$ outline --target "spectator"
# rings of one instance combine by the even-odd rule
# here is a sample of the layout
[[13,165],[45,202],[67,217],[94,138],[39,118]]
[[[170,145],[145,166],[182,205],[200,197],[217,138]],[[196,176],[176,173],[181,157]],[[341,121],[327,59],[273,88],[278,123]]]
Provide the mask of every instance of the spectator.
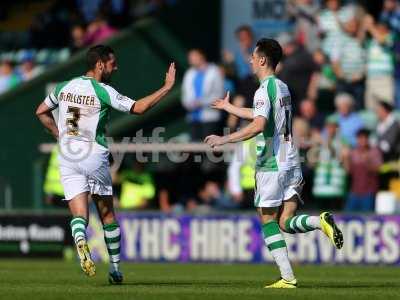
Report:
[[295,36],[297,41],[309,51],[312,52],[319,48],[320,44],[319,35],[318,37],[319,31],[317,25],[317,19],[316,17],[319,9],[319,5],[313,0],[289,0],[287,9],[292,18],[294,18],[295,22]]
[[379,120],[377,128],[377,138],[378,146],[383,156],[384,165],[382,170],[382,174],[380,178],[380,185],[381,189],[386,190],[389,188],[390,181],[394,178],[398,178],[398,162],[400,155],[400,125],[392,111],[394,106],[382,101],[378,103],[376,111]]
[[318,70],[318,66],[315,63],[311,54],[302,46],[297,43],[291,35],[284,33],[279,36],[278,39],[283,49],[284,59],[282,60],[278,76],[281,80],[287,83],[291,93],[293,110],[296,114],[297,113],[299,102],[307,97],[312,75]]
[[213,100],[220,98],[224,95],[224,82],[219,69],[216,65],[208,62],[205,55],[201,49],[191,49],[188,54],[188,60],[191,67],[185,73],[182,86],[182,103],[188,112],[187,119],[190,125],[191,137],[193,141],[202,141],[207,135],[218,132],[218,123],[220,119],[220,115],[219,111],[209,107]]
[[343,34],[341,27],[341,23],[346,21],[349,16],[348,15],[347,10],[341,7],[341,0],[325,0],[325,9],[321,10],[318,18],[319,28],[322,35],[322,43],[321,47],[324,53],[329,57],[331,56],[331,52],[334,48],[336,43],[341,37]]
[[352,18],[344,24],[345,34],[338,39],[332,52],[332,58],[333,69],[337,78],[337,92],[351,93],[356,101],[355,105],[356,109],[361,109],[364,105],[364,92],[365,62],[365,51],[362,46],[362,44],[358,36],[359,32],[359,22],[354,18]]
[[39,67],[37,65],[36,67],[32,57],[27,57],[23,59],[18,71],[20,77],[22,81],[27,81],[35,77],[41,73],[42,71],[43,70]]
[[232,204],[235,202],[237,207],[246,208],[254,207],[254,198],[256,153],[255,152],[256,146],[254,138],[243,142],[240,146],[236,147],[231,161],[228,168],[228,190],[232,198]]
[[301,102],[300,107],[300,117],[301,117],[305,120],[306,120],[310,127],[311,133],[311,135],[314,135],[314,133],[320,133],[324,126],[324,116],[320,113],[318,111],[316,107],[315,102],[310,100],[311,99],[306,99]]
[[338,129],[338,119],[334,116],[327,117],[324,133],[320,142],[320,146],[317,163],[315,166],[315,172],[312,192],[315,197],[319,199],[319,205],[324,208],[337,209],[341,209],[342,205],[342,201],[346,191],[346,173],[341,162],[341,154],[343,150],[343,146]]
[[[384,0],[383,5],[383,9],[380,15],[379,20],[384,23],[388,24],[390,29],[396,36],[400,36],[400,6],[397,0]],[[394,44],[395,62],[395,71],[394,75],[395,79],[395,99],[396,107],[400,110],[400,40],[397,39]]]
[[393,74],[394,70],[393,47],[394,38],[389,29],[388,24],[381,21],[375,25],[371,16],[366,16],[364,20],[365,29],[371,34],[371,38],[368,42],[367,47],[367,75],[365,100],[366,108],[373,110],[379,100],[382,100],[394,104],[394,83]]
[[357,113],[353,111],[354,103],[354,98],[350,94],[346,94],[342,93],[343,94],[338,94],[335,98],[335,105],[337,110],[338,118],[338,122],[341,136],[346,144],[353,146],[357,145],[356,144],[356,134],[360,129],[364,127],[363,122],[361,118]]
[[[246,25],[242,25],[236,29],[235,34],[238,45],[233,54],[228,51],[224,51],[224,62],[227,64],[233,64],[237,79],[237,87],[236,91],[237,93],[233,98],[232,102],[235,106],[242,107],[252,107],[254,94],[257,89],[259,84],[252,74],[250,63],[250,59],[255,46],[254,35],[250,26]],[[243,124],[243,120],[239,120],[236,116],[229,115],[227,121],[228,127],[232,130],[236,130],[237,127]]]
[[393,111],[393,106],[385,102],[382,101],[378,103],[376,111],[379,120],[377,128],[378,147],[382,151],[384,162],[394,161],[399,159],[400,153],[400,125],[392,111]]
[[75,24],[71,29],[71,45],[70,47],[72,52],[75,52],[81,49],[86,46],[87,46],[86,41],[86,37],[85,39],[86,33],[86,29],[84,25],[80,24]]
[[310,82],[309,87],[307,94],[310,99],[316,101],[318,104],[318,108],[325,112],[334,111],[333,99],[334,100],[336,85],[336,77],[329,59],[323,52],[320,48],[313,53],[314,62],[318,66],[316,71],[313,75]]
[[234,52],[234,57],[233,57],[237,75],[237,77],[241,80],[247,79],[248,77],[253,75],[251,69],[249,62],[253,51],[255,47],[254,35],[251,27],[247,25],[244,25],[237,28],[235,32],[238,43],[238,48]]
[[357,133],[357,144],[355,148],[344,155],[344,165],[351,178],[351,184],[350,193],[346,201],[345,210],[349,212],[364,212],[373,211],[375,195],[378,190],[379,179],[378,174],[379,167],[382,163],[382,157],[379,149],[370,146],[369,141],[369,130],[365,129],[360,129]]
[[117,32],[117,30],[110,26],[102,16],[99,16],[92,22],[87,26],[87,31],[85,37],[85,44],[88,45],[96,44],[101,43],[108,39],[112,36]]
[[125,209],[135,209],[148,208],[150,205],[149,201],[155,196],[155,187],[153,181],[152,175],[144,169],[144,165],[140,163],[135,161],[131,167],[133,168],[122,171],[117,180],[117,181],[121,183],[120,204],[120,208]]
[[206,181],[201,187],[198,191],[197,195],[194,199],[189,199],[186,206],[186,210],[190,212],[202,213],[206,213],[210,211],[210,210],[214,208],[227,209],[235,208],[237,207],[236,203],[233,203],[224,193],[217,183],[213,181]]
[[15,73],[12,63],[9,61],[2,61],[0,65],[0,93],[3,93],[14,87],[18,85],[21,81],[20,77]]

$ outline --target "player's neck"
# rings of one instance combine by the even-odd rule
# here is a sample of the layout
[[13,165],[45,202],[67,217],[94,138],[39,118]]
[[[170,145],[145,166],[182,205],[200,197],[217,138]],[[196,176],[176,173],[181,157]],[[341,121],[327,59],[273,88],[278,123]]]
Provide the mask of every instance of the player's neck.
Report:
[[265,80],[267,78],[275,75],[275,72],[274,71],[269,69],[264,69],[266,70],[260,70],[260,71],[257,75],[258,79],[261,81]]
[[99,82],[101,82],[101,75],[93,71],[88,71],[85,76],[90,77],[94,79]]

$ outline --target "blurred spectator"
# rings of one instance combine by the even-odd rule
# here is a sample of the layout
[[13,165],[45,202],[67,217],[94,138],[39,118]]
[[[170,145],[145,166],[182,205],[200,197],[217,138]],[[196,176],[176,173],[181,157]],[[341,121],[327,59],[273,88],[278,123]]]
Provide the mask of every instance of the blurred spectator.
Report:
[[319,5],[313,0],[289,0],[287,9],[292,18],[294,18],[295,22],[295,35],[296,39],[302,46],[306,47],[308,51],[313,52],[320,47],[319,32],[318,27],[317,14],[319,9]]
[[394,68],[393,47],[394,37],[390,32],[388,25],[381,21],[375,25],[372,17],[368,15],[364,19],[364,25],[366,30],[370,33],[371,37],[367,44],[367,75],[365,101],[365,107],[373,111],[378,101],[381,100],[394,104],[394,81],[393,76]]
[[331,52],[335,47],[337,40],[341,39],[343,33],[341,27],[341,22],[345,22],[349,16],[346,9],[342,8],[340,0],[325,0],[325,9],[321,10],[318,18],[319,28],[322,35],[322,43],[321,47],[324,53],[329,57],[331,56]]
[[392,111],[393,111],[393,107],[389,104],[382,101],[378,103],[376,111],[378,118],[379,122],[377,127],[377,131],[378,145],[383,154],[384,162],[398,160],[400,156],[400,125]]
[[[379,20],[384,23],[388,24],[390,29],[396,36],[400,36],[400,6],[397,0],[383,0],[383,8]],[[396,39],[394,44],[395,62],[395,74],[394,72],[395,80],[395,99],[396,107],[400,110],[400,40]]]
[[33,60],[33,58],[29,57],[25,57],[22,61],[21,65],[18,67],[18,71],[19,75],[22,80],[23,81],[27,81],[35,77],[41,73],[43,71],[41,67],[36,66]]
[[75,52],[81,49],[86,46],[87,46],[85,37],[86,35],[86,29],[84,25],[82,24],[77,24],[73,26],[71,30],[71,45],[70,47],[72,52]]
[[278,77],[282,80],[287,83],[291,93],[293,112],[298,113],[298,106],[300,101],[308,96],[309,86],[312,77],[315,72],[318,71],[318,67],[315,63],[312,56],[305,48],[294,41],[293,36],[286,33],[279,35],[278,39],[283,49],[284,57],[280,65],[279,70]]
[[363,122],[361,118],[357,113],[353,111],[354,103],[354,98],[350,94],[340,93],[335,98],[335,105],[337,110],[338,122],[341,137],[343,138],[344,142],[352,146],[356,146],[356,134],[358,130],[364,127]]
[[316,107],[315,102],[310,100],[311,99],[306,99],[301,102],[300,107],[300,117],[302,117],[309,124],[311,132],[311,135],[314,135],[315,133],[319,134],[323,128],[324,126],[324,116],[320,113],[318,111]]
[[12,63],[9,61],[2,61],[0,65],[0,93],[3,93],[14,87],[18,85],[21,81],[20,77],[15,73]]
[[237,28],[235,32],[238,43],[238,48],[234,52],[233,57],[237,75],[237,77],[241,80],[245,79],[253,75],[251,70],[250,61],[251,56],[253,51],[255,47],[254,35],[251,27],[247,25],[244,25]]
[[[398,177],[398,173],[397,162],[400,156],[400,125],[398,121],[397,121],[393,112],[393,107],[389,104],[382,101],[378,103],[376,111],[378,118],[379,122],[377,128],[377,138],[378,146],[383,156],[383,160],[385,164],[382,173],[383,173],[380,179],[380,185],[381,189],[386,190],[389,188],[390,179]],[[394,162],[394,167],[391,166]]]
[[144,165],[140,163],[135,161],[133,164],[131,169],[123,170],[118,177],[117,181],[121,184],[121,191],[119,199],[120,201],[119,205],[121,209],[135,209],[148,208],[150,205],[149,201],[155,196],[155,187],[153,181],[152,175],[144,169]]
[[223,78],[218,68],[215,64],[207,62],[206,56],[201,49],[191,49],[188,54],[188,61],[191,68],[185,72],[182,87],[182,103],[188,112],[187,119],[190,125],[191,133],[191,137],[193,141],[202,141],[207,135],[218,132],[218,123],[220,119],[220,111],[208,107],[215,99],[223,97],[224,93],[224,83]]
[[332,52],[332,59],[333,69],[337,78],[337,91],[340,92],[350,93],[354,98],[356,102],[355,109],[361,109],[364,105],[364,95],[365,87],[364,89],[365,66],[365,51],[359,38],[359,22],[355,17],[346,22],[344,26],[345,34],[340,36],[336,43]]
[[334,116],[327,117],[324,133],[321,140],[317,163],[315,167],[315,172],[312,193],[319,201],[319,206],[322,208],[326,208],[341,209],[343,202],[343,198],[346,191],[346,172],[341,163],[343,147],[338,129],[338,119]]
[[62,201],[64,198],[64,190],[61,181],[58,156],[59,154],[58,147],[54,147],[51,152],[44,181],[43,189],[45,194],[45,202],[50,205],[65,207],[67,206],[66,201]]
[[195,198],[189,199],[186,206],[186,210],[189,212],[202,213],[206,213],[215,208],[225,209],[236,208],[237,206],[236,204],[231,202],[230,198],[227,197],[217,183],[213,181],[206,181],[201,187],[198,192]]
[[318,108],[325,112],[334,111],[333,99],[334,100],[336,84],[336,77],[329,59],[323,52],[320,48],[313,53],[313,58],[315,63],[318,67],[316,72],[312,76],[308,91],[308,96],[311,100],[315,100],[318,104]]
[[382,163],[382,157],[379,149],[370,146],[369,141],[369,130],[361,129],[357,133],[357,144],[355,148],[345,154],[344,161],[344,165],[351,178],[351,184],[350,193],[346,201],[345,210],[349,212],[366,212],[374,210],[374,203],[375,195],[378,190],[378,186],[379,182],[378,173],[379,168]]
[[84,18],[85,22],[90,22],[94,20],[100,8],[103,1],[104,0],[89,0],[91,1],[83,0],[75,0],[76,2],[77,7],[80,13]]
[[[233,97],[232,104],[239,107],[252,107],[254,94],[259,85],[252,72],[250,64],[250,59],[255,46],[254,34],[250,26],[246,25],[242,25],[236,29],[235,34],[238,45],[233,54],[226,50],[224,51],[223,56],[224,64],[233,65],[237,80],[237,84],[236,95]],[[229,114],[227,121],[228,127],[232,130],[236,130],[238,126],[244,125],[245,121],[241,120],[235,116]]]
[[87,29],[85,37],[85,44],[88,45],[96,44],[101,43],[109,38],[114,35],[117,31],[117,30],[110,26],[107,22],[103,16],[99,16],[87,26]]
[[236,206],[243,208],[252,208],[254,204],[255,170],[256,155],[255,150],[256,149],[255,138],[242,142],[237,148],[236,148],[228,168],[228,191],[232,197],[233,203],[236,203]]

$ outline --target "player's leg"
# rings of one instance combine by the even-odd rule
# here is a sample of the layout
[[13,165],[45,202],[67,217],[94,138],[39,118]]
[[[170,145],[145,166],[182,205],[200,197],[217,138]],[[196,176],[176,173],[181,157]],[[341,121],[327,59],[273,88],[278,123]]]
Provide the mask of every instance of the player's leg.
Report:
[[87,244],[86,235],[86,230],[88,223],[88,192],[83,192],[78,194],[68,201],[69,208],[72,215],[72,219],[70,223],[72,235],[74,239],[76,246],[82,269],[86,275],[91,276],[95,275],[95,266],[93,261],[92,261],[89,248]]
[[298,233],[304,233],[318,229],[322,230],[332,242],[337,249],[343,248],[343,237],[342,233],[335,222],[332,214],[328,212],[321,213],[320,216],[310,216],[306,214],[296,215],[298,203],[301,202],[300,194],[303,186],[303,180],[300,168],[295,168],[297,169],[288,170],[282,178],[284,186],[284,197],[283,206],[279,218],[279,222],[280,226],[285,232],[293,234]]
[[275,262],[278,266],[281,274],[281,279],[270,285],[266,286],[266,288],[295,288],[297,283],[289,260],[286,243],[278,224],[277,219],[279,212],[279,208],[282,203],[282,190],[278,180],[278,172],[256,172],[255,202],[262,224],[262,232],[266,247],[268,248]]
[[322,229],[321,228],[320,216],[311,216],[306,214],[296,215],[298,204],[299,199],[297,195],[295,195],[289,199],[284,201],[280,214],[279,219],[279,224],[281,229],[286,232],[292,234],[299,233],[303,233],[311,231],[318,229]]
[[107,196],[93,195],[93,199],[96,205],[97,210],[102,222],[103,226],[104,234],[104,238],[107,249],[109,256],[110,263],[109,274],[109,279],[110,283],[114,283],[119,284],[123,282],[123,276],[120,270],[120,248],[121,234],[119,225],[116,219],[113,204],[113,200],[112,196]]
[[262,231],[265,244],[272,256],[280,271],[281,279],[283,279],[275,283],[265,287],[270,288],[296,287],[297,283],[289,260],[287,248],[286,243],[281,231],[277,222],[277,217],[279,208],[258,208],[258,212],[260,216],[262,224]]

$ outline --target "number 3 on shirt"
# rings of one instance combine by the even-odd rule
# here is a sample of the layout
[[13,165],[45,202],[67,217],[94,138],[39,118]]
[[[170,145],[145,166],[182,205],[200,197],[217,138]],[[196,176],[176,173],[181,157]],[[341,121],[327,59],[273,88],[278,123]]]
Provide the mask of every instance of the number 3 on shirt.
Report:
[[66,120],[67,132],[68,135],[72,135],[75,136],[79,135],[79,129],[78,122],[80,118],[80,108],[71,106],[68,106],[67,112],[69,115]]

